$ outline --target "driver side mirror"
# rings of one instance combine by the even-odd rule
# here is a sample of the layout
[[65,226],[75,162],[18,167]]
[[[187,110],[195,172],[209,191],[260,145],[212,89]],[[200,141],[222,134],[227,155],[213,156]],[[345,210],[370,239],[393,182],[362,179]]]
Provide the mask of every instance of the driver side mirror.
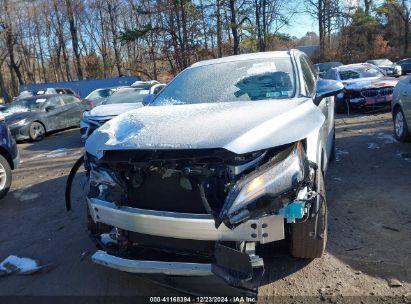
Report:
[[149,105],[154,99],[156,95],[157,94],[149,94],[144,97],[142,102],[143,106]]
[[54,106],[47,106],[45,109],[46,112],[49,112],[56,109],[56,107]]
[[317,82],[317,91],[314,99],[314,103],[317,105],[320,103],[323,98],[336,95],[343,91],[344,87],[344,85],[339,81],[327,79],[319,79]]

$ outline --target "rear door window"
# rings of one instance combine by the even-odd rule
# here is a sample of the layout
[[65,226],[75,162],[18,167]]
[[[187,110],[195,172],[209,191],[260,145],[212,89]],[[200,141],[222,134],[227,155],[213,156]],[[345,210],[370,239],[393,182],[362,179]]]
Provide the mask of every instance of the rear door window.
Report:
[[63,101],[65,105],[74,103],[78,101],[77,99],[71,96],[62,96]]
[[51,98],[47,101],[46,106],[48,106],[59,107],[63,105],[63,103],[60,97],[56,96]]

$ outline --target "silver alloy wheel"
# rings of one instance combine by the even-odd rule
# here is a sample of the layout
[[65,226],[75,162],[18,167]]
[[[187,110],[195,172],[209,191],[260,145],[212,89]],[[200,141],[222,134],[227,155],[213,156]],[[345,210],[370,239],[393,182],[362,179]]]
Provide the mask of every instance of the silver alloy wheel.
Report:
[[0,190],[1,192],[4,188],[6,184],[6,178],[7,180],[6,171],[2,164],[0,162]]
[[35,123],[37,122],[33,123],[32,128],[31,126],[31,131],[33,131],[32,137],[33,139],[37,139],[43,137],[44,133],[45,133],[44,130],[43,126],[39,123]]
[[395,131],[397,136],[400,137],[403,135],[404,129],[404,117],[402,111],[397,111],[396,115],[395,116]]

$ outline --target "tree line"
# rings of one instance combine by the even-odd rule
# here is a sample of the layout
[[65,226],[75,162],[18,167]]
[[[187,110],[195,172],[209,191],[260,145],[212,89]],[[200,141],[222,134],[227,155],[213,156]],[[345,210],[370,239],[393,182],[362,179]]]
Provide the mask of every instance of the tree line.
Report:
[[[408,56],[410,11],[411,7],[410,0],[386,0],[375,3],[371,0],[300,0],[296,1],[282,0],[0,0],[0,92],[6,102],[18,93],[19,84],[62,81],[117,76],[127,74],[166,81],[191,64],[200,60],[250,52],[280,50],[307,44],[319,44],[319,51],[314,59],[319,61],[338,60],[345,62],[361,61],[374,57],[389,57],[393,59]],[[311,16],[318,26],[318,34],[312,32],[301,38],[297,38],[284,33],[302,14]]]

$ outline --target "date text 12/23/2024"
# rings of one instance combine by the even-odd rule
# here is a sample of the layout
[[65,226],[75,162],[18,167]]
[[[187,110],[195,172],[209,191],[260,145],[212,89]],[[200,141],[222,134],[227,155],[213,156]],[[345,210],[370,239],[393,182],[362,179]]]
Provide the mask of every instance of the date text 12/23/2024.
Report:
[[230,297],[226,297],[224,296],[218,297],[196,296],[175,296],[171,297],[150,297],[150,303],[234,303],[255,303],[257,298],[251,297],[238,296]]

